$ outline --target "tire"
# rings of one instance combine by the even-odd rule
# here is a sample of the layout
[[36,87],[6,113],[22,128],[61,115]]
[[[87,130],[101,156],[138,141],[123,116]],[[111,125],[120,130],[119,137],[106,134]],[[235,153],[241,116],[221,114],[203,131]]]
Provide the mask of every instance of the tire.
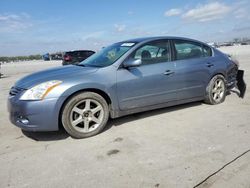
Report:
[[227,91],[225,79],[222,75],[215,75],[210,81],[206,89],[205,103],[213,105],[219,104],[223,102],[225,102],[224,101],[226,97],[226,93]]
[[75,138],[85,138],[90,137],[96,135],[102,131],[106,124],[109,118],[109,110],[108,105],[104,98],[97,93],[89,92],[84,92],[76,95],[69,99],[69,101],[65,104],[61,114],[61,118],[62,124],[66,131],[69,135]]

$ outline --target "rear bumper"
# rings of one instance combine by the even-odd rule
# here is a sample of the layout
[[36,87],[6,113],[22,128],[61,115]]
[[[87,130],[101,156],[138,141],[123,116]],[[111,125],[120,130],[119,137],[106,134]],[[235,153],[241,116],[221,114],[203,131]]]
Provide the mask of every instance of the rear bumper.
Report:
[[238,94],[240,98],[244,98],[244,97],[246,90],[246,84],[244,80],[244,70],[236,70],[231,76],[230,82],[227,82],[227,90],[229,91],[235,88],[239,91],[239,94]]
[[237,88],[240,92],[239,97],[244,98],[244,97],[246,90],[246,84],[243,77],[244,77],[244,70],[238,70],[236,80],[237,78],[236,88],[237,86]]

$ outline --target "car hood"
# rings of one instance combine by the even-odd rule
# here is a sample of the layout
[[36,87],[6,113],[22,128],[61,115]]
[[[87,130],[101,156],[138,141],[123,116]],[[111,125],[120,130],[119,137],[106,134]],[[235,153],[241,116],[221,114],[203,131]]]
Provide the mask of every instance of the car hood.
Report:
[[40,84],[40,83],[52,80],[61,80],[63,81],[69,79],[73,79],[71,78],[80,74],[82,75],[86,75],[94,72],[99,68],[93,67],[86,67],[71,65],[67,65],[69,66],[65,66],[49,69],[42,71],[37,72],[24,77],[15,83],[15,86],[20,88],[27,89],[28,89],[34,86],[35,85]]

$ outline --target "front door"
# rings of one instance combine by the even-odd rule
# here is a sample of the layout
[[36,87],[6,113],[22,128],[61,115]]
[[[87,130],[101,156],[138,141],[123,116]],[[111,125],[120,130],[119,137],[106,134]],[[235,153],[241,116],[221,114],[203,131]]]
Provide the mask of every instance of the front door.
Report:
[[161,40],[154,42],[145,44],[136,50],[129,58],[129,60],[141,59],[142,65],[137,67],[125,68],[119,68],[117,71],[117,94],[119,105],[121,110],[126,110],[154,105],[168,102],[176,99],[175,75],[175,67],[174,62],[170,61],[171,57],[169,41],[167,40]]

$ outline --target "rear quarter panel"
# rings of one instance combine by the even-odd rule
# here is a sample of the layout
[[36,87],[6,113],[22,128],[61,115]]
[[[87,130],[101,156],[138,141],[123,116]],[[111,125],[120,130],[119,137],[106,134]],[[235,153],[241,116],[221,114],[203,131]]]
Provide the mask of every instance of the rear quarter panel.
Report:
[[238,69],[236,65],[229,59],[227,55],[220,51],[216,49],[214,49],[214,56],[216,65],[218,65],[218,67],[215,71],[213,75],[213,76],[217,74],[222,74],[225,78],[227,83],[228,83],[234,80],[235,82],[236,78],[237,72]]

